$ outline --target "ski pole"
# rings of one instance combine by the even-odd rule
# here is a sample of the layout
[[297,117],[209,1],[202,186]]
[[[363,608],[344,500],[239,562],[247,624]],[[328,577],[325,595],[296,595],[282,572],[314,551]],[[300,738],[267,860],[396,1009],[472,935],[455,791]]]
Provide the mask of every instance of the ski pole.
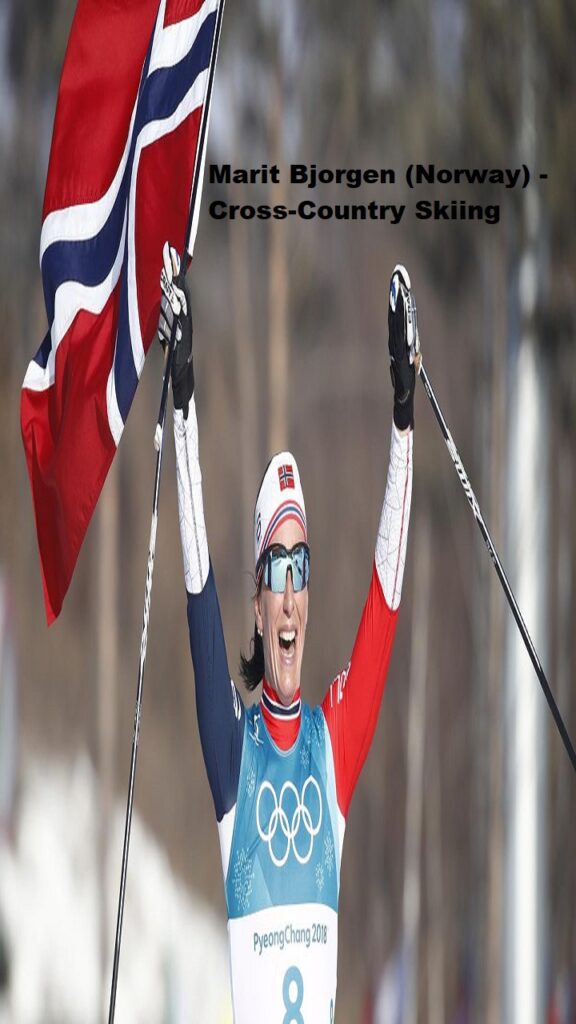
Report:
[[154,566],[163,447],[164,427],[167,394],[178,319],[174,316],[170,340],[166,354],[161,406],[162,410],[159,437],[155,436],[155,445],[158,438],[151,524],[149,543],[139,664],[128,792],[117,917],[113,966],[108,1022],[114,1024],[115,1008],[126,883],[138,746],[141,716],[144,674],[146,657],[153,571]]
[[417,355],[415,360],[418,372],[424,386],[459,478],[491,558],[531,660],[573,768],[576,772],[576,752],[565,724],[552,692],[508,579],[496,550],[458,452],[436,397],[430,380],[422,362],[421,356]]
[[[169,343],[166,349],[164,373],[159,413],[154,436],[154,445],[157,452],[152,514],[145,589],[143,620],[130,770],[118,905],[108,1024],[114,1024],[119,963],[127,871],[141,712],[144,675],[158,516],[158,508],[166,410],[178,318],[174,315]],[[209,114],[222,22],[225,0],[219,1],[211,53],[208,79],[199,134],[186,232],[180,264],[182,272],[186,272],[186,258],[188,250],[192,254],[192,246],[199,213],[199,207],[205,157]]]

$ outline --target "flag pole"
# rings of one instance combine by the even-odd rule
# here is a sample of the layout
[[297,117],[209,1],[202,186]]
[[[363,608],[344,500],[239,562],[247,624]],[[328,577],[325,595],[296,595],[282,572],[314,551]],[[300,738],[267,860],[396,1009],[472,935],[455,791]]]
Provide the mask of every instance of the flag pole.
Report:
[[[212,48],[205,100],[203,107],[198,143],[197,158],[195,164],[187,227],[182,249],[180,264],[182,273],[186,274],[188,268],[187,263],[187,253],[192,257],[196,234],[205,160],[207,136],[210,108],[221,30],[225,0],[220,0],[218,8]],[[154,438],[154,444],[158,453],[162,444],[169,379],[169,373],[165,373],[163,383],[159,413]],[[168,358],[172,357],[173,345],[168,349]]]
[[[143,688],[150,610],[152,583],[155,555],[166,408],[178,320],[174,317],[169,343],[166,352],[160,407],[154,438],[154,443],[157,453],[153,497],[153,503],[146,576],[143,617],[129,780],[115,940],[108,1024],[114,1024],[115,1012],[128,861],[142,704]],[[206,93],[203,106],[187,226],[182,252],[181,267],[186,272],[186,254],[192,254],[198,220],[202,180],[205,158],[208,120],[225,0],[219,0]]]

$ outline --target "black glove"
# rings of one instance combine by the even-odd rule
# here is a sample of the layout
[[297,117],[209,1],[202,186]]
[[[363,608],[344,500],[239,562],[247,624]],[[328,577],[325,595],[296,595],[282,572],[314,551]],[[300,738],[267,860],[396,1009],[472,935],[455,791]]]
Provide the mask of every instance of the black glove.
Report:
[[182,336],[177,340],[173,356],[171,373],[174,407],[183,410],[184,419],[187,419],[190,401],[194,391],[194,378],[192,348],[193,325],[192,321],[190,295],[189,289],[183,274],[179,274],[174,280],[174,285],[184,293],[186,305],[182,310],[179,320],[179,328]]
[[184,274],[180,272],[180,261],[176,250],[166,243],[163,252],[164,265],[161,275],[162,300],[158,330],[159,339],[164,349],[169,342],[174,318],[177,317],[176,340],[172,361],[171,376],[174,405],[176,409],[181,409],[186,420],[188,415],[189,405],[194,389],[194,379],[192,349],[192,337],[193,331],[190,295]]
[[411,291],[410,278],[405,268],[398,264],[394,269],[390,285],[388,317],[390,366],[391,377],[394,389],[394,421],[399,431],[414,426],[414,396],[416,375],[414,361],[419,349],[415,300]]

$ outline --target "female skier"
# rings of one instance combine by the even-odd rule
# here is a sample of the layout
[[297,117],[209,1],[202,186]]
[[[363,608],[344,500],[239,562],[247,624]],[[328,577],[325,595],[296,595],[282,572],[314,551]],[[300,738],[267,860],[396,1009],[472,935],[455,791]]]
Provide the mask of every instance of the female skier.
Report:
[[328,688],[322,704],[313,709],[301,701],[301,673],[307,624],[310,565],[305,504],[296,460],[289,451],[272,457],[259,489],[254,512],[255,628],[252,658],[242,658],[242,674],[250,690],[262,682],[261,700],[247,709],[230,677],[213,570],[209,556],[203,508],[194,389],[190,302],[175,249],[165,246],[159,335],[165,344],[175,315],[179,319],[172,374],[178,494],[188,618],[201,743],[217,819],[228,916],[233,1007],[235,1024],[328,1024],[334,1020],[337,971],[337,915],[342,845],[351,798],[375,731],[397,621],[405,559],[412,483],[413,404],[418,340],[415,306],[406,269],[397,265],[391,279],[388,316],[390,360],[394,402],[389,469],[369,590],[350,661]]

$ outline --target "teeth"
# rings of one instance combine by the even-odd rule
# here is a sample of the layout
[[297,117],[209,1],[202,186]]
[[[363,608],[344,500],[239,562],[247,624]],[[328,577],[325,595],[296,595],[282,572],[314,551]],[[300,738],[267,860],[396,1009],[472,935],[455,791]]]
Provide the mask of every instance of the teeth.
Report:
[[295,638],[295,631],[280,631],[280,639],[288,643],[292,642]]

